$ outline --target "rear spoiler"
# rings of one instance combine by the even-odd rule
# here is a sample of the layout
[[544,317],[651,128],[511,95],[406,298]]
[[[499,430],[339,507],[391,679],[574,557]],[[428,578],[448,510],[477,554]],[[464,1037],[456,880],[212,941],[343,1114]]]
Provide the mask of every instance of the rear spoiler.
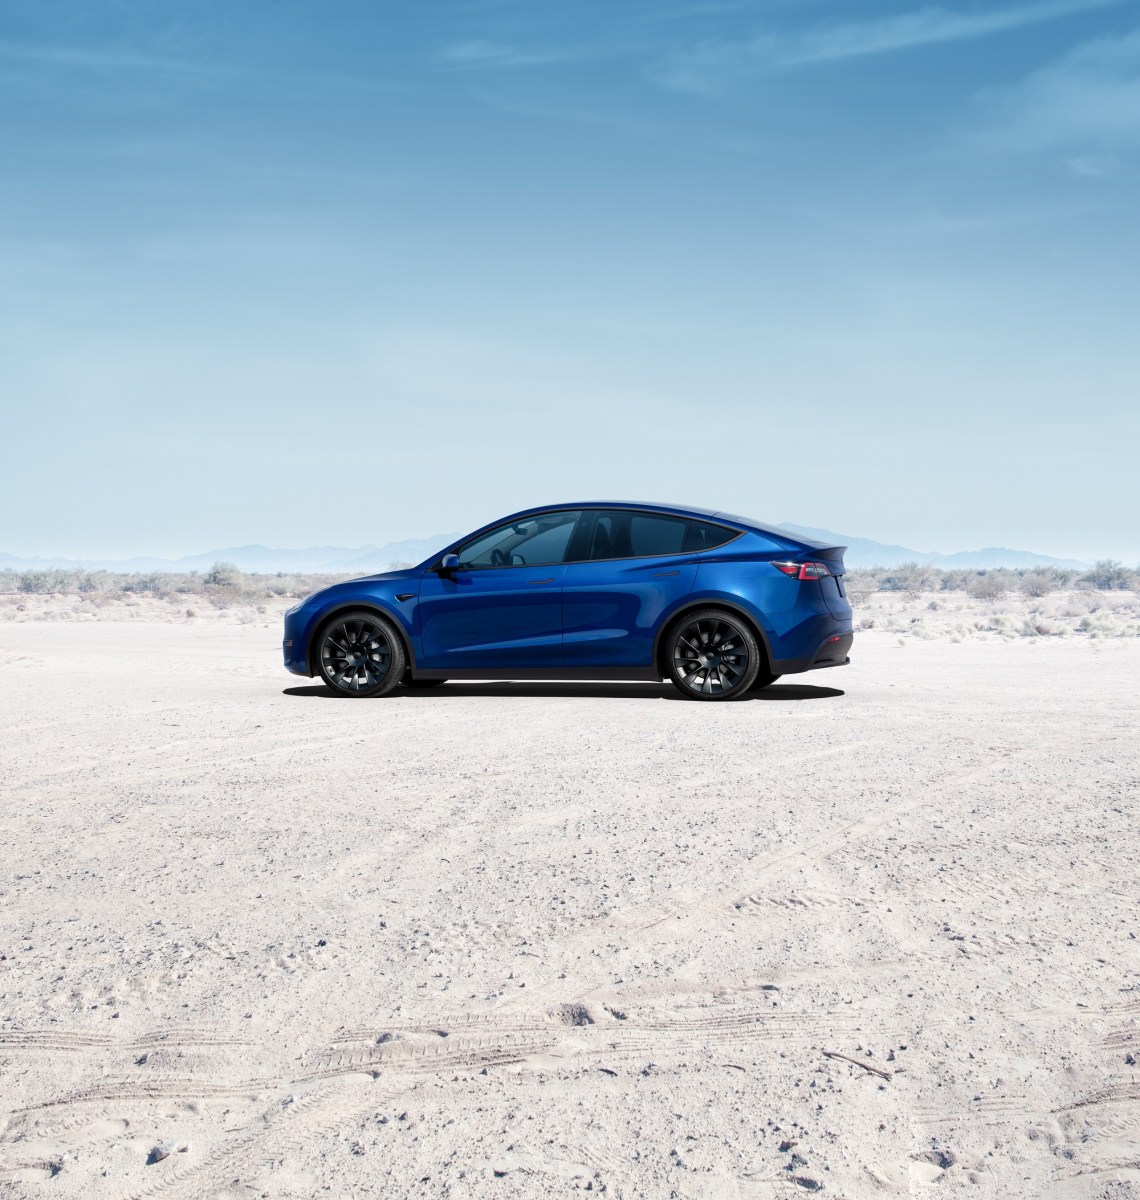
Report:
[[805,560],[826,562],[833,575],[845,575],[844,555],[848,546],[819,546],[805,550],[798,556]]

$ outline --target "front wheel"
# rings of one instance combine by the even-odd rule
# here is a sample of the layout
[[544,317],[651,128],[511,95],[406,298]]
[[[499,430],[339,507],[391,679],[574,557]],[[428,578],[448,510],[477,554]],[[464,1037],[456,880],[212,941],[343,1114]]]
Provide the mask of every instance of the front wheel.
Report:
[[741,619],[722,610],[706,609],[684,616],[669,636],[668,659],[673,684],[687,697],[700,700],[727,700],[743,697],[756,681],[762,667],[762,655],[755,637]]
[[382,695],[392,690],[402,678],[405,667],[405,657],[401,640],[390,622],[372,611],[360,610],[336,615],[322,630],[318,643],[318,661],[321,675],[328,686],[339,695],[354,697],[369,697]]

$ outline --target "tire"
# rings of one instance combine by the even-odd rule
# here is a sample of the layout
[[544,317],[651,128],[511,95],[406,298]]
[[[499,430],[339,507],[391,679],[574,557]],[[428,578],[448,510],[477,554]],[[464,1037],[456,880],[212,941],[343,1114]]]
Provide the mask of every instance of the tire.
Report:
[[432,688],[437,687],[447,682],[447,679],[437,678],[423,678],[417,679],[412,677],[406,670],[404,676],[401,681],[401,685],[405,687],[417,689]]
[[356,698],[380,696],[390,692],[402,680],[406,665],[402,641],[391,622],[374,611],[366,610],[353,610],[335,614],[322,629],[315,644],[316,655],[320,673],[326,684],[338,695]]
[[754,684],[764,664],[761,650],[756,638],[742,618],[725,610],[710,608],[685,614],[670,632],[666,648],[668,666],[672,682],[685,697],[698,700],[726,700],[743,698]]
[[756,691],[767,687],[779,680],[782,676],[778,674],[773,674],[761,669],[752,685],[751,690]]

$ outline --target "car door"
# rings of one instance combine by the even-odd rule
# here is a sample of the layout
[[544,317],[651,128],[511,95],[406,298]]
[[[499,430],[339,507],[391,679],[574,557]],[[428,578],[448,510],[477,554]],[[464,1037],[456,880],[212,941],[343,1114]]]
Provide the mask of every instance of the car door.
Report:
[[516,519],[477,536],[456,549],[460,567],[446,574],[430,569],[422,578],[419,598],[420,646],[418,665],[431,670],[493,670],[559,668],[563,664],[561,590],[565,569],[564,558],[580,512],[563,511]]
[[628,510],[600,510],[593,514],[585,534],[575,540],[575,552],[567,565],[562,585],[564,663],[569,668],[651,666],[654,638],[662,616],[693,589],[698,561],[696,553],[687,551],[689,521],[682,517]]

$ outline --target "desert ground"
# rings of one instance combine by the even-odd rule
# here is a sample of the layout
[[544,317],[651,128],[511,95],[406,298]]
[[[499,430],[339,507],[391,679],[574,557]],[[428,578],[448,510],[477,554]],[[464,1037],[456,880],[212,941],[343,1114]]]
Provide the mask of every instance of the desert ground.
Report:
[[617,1197],[882,1197],[947,1193],[1067,1200],[1140,1196],[1140,737],[1140,640],[1105,636],[1058,611],[1046,633],[989,626],[910,598],[910,610],[866,616],[848,667],[789,679],[733,705],[684,702],[665,684],[458,684],[371,701],[342,701],[281,669],[276,612],[185,614],[176,604],[63,617],[42,597],[22,597],[0,625],[0,822],[0,1195],[16,1197],[547,1197],[587,1191]]

